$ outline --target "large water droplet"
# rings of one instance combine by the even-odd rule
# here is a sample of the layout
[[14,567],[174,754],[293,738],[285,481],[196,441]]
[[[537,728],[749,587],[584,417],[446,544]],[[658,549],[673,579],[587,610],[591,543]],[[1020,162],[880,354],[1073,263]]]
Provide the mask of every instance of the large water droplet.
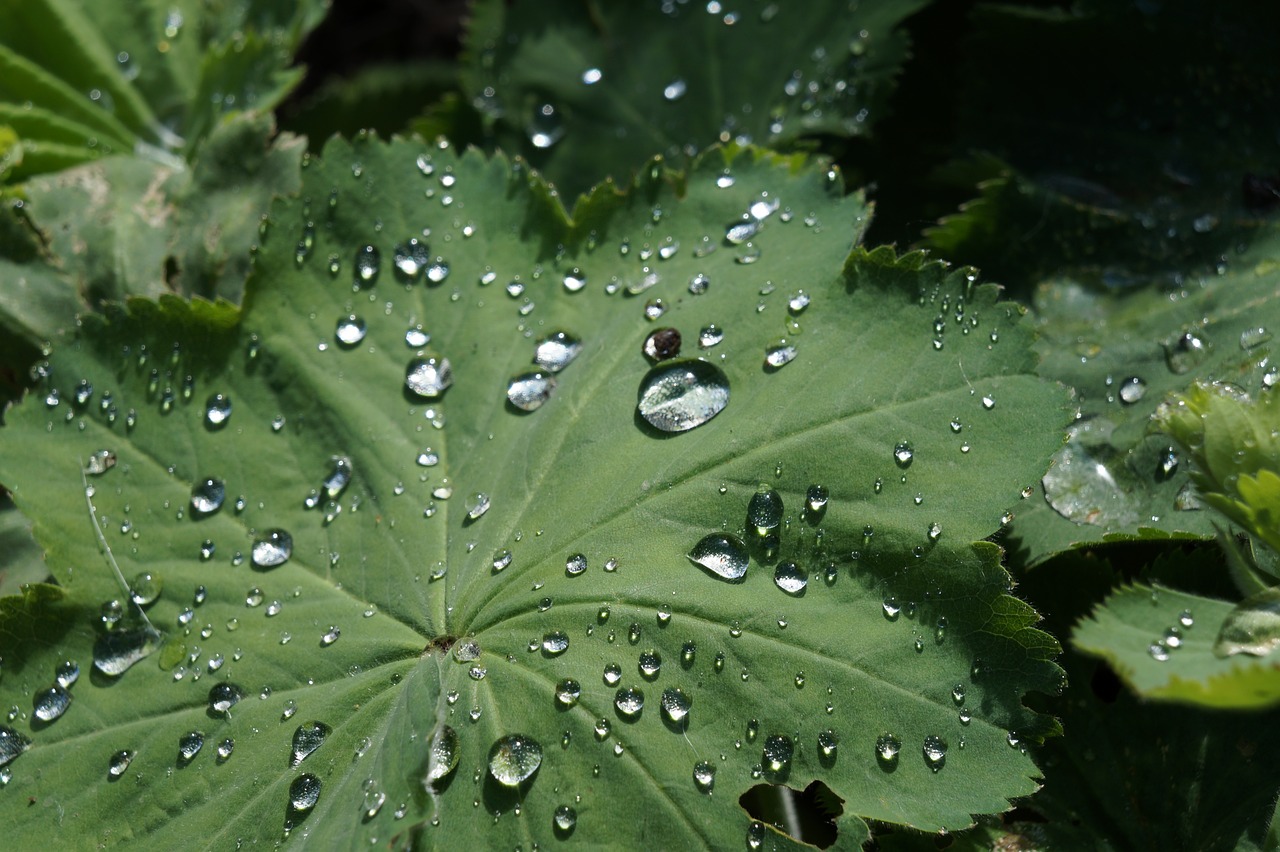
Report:
[[565,331],[557,331],[539,341],[535,350],[534,363],[541,367],[554,373],[559,372],[569,365],[580,353],[583,347],[581,340]]
[[507,389],[507,399],[513,406],[524,411],[533,411],[541,407],[549,398],[557,383],[554,377],[540,371],[533,371],[518,375],[510,379]]
[[704,568],[719,577],[732,582],[742,581],[749,564],[749,555],[745,545],[738,537],[725,533],[713,533],[700,540],[686,556],[695,564]]
[[725,408],[729,400],[729,382],[724,373],[711,362],[693,359],[661,363],[652,368],[641,381],[637,411],[653,427],[665,432],[680,432],[689,430],[708,422]]
[[1240,602],[1227,614],[1213,648],[1215,654],[1221,658],[1243,653],[1255,656],[1267,656],[1280,645],[1280,588],[1270,588],[1257,593]]
[[663,691],[660,702],[664,717],[670,722],[677,725],[685,725],[691,706],[691,698],[679,688],[669,688]]
[[438,398],[453,382],[451,363],[447,358],[435,356],[413,359],[407,366],[405,384],[409,391],[423,398]]
[[191,497],[191,506],[195,515],[200,516],[210,514],[218,510],[224,504],[226,493],[224,484],[220,479],[208,478],[199,482],[193,487]]
[[541,643],[541,647],[544,653],[553,656],[559,655],[567,650],[569,646],[569,638],[567,634],[562,631],[557,630],[548,633],[544,635]]
[[795,749],[791,737],[779,734],[767,736],[762,749],[762,766],[766,773],[775,776],[784,775],[788,769]]
[[570,679],[564,679],[557,684],[555,692],[555,696],[558,704],[566,708],[575,706],[580,698],[581,692],[581,686],[576,680]]
[[254,565],[260,568],[273,568],[283,564],[291,558],[293,542],[291,535],[285,529],[268,529],[263,538],[255,540],[251,553],[251,558]]
[[506,786],[518,786],[532,776],[541,764],[542,756],[542,749],[539,743],[531,737],[521,734],[512,734],[500,738],[495,742],[490,751],[488,764],[490,774],[500,783]]
[[455,730],[447,724],[437,730],[432,741],[428,761],[428,767],[424,782],[428,785],[445,778],[454,771],[459,761],[458,737]]
[[317,721],[311,721],[298,727],[293,734],[292,741],[291,765],[295,767],[321,746],[331,732],[331,728],[323,722]]
[[208,700],[208,707],[211,712],[221,715],[228,714],[229,710],[243,698],[244,692],[238,685],[228,682],[216,683],[209,691]]
[[106,675],[113,677],[120,675],[134,664],[155,651],[159,644],[160,634],[153,629],[145,627],[133,630],[113,630],[97,637],[93,649],[94,667]]
[[315,807],[318,801],[322,786],[321,780],[314,774],[307,773],[298,776],[290,785],[289,792],[289,803],[293,811],[299,814],[305,814]]
[[150,572],[139,572],[130,583],[130,595],[133,602],[142,607],[148,606],[158,599],[163,587],[163,581],[160,575]]
[[61,717],[69,707],[71,700],[71,695],[66,689],[59,685],[55,685],[38,691],[34,695],[33,704],[34,714],[40,721],[51,722]]
[[642,711],[644,704],[644,695],[641,689],[633,687],[628,687],[617,690],[614,701],[618,713],[626,719],[633,719],[638,718]]

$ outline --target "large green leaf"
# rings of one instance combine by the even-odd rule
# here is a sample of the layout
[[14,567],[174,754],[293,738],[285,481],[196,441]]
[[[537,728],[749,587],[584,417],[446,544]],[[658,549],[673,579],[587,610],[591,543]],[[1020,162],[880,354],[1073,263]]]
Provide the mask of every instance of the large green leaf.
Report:
[[570,198],[610,175],[621,181],[656,152],[676,159],[721,140],[790,146],[809,136],[863,136],[885,111],[894,80],[909,48],[900,22],[924,5],[924,0],[897,0],[876,4],[834,3],[805,7],[773,2],[752,2],[740,7],[716,3],[684,4],[493,2],[477,3],[467,37],[468,59],[463,78],[465,92],[488,122],[495,142],[507,151],[520,151]]
[[[664,180],[659,163],[625,196],[601,189],[568,218],[526,166],[407,141],[389,144],[333,142],[304,172],[302,199],[277,203],[242,313],[224,303],[134,300],[61,343],[50,358],[49,384],[11,412],[0,476],[32,519],[66,599],[44,605],[66,634],[33,638],[0,626],[6,668],[0,700],[22,706],[14,727],[34,745],[13,763],[0,814],[16,844],[57,836],[172,846],[279,840],[286,824],[326,849],[399,839],[422,847],[548,845],[567,835],[593,846],[711,848],[758,831],[787,846],[785,835],[752,823],[737,799],[757,783],[824,784],[844,803],[838,824],[845,847],[868,837],[867,818],[933,830],[961,828],[1037,789],[1035,764],[1008,737],[1034,743],[1057,726],[1021,705],[1025,692],[1058,689],[1057,646],[1015,597],[989,536],[1058,442],[1064,394],[1036,377],[1023,313],[963,272],[887,250],[849,255],[869,213],[858,195],[843,197],[838,173],[760,154],[713,151],[686,179]],[[725,330],[696,370],[722,370],[730,393],[725,410],[687,432],[661,433],[636,413],[646,335],[664,323],[682,332],[688,354],[711,322]],[[101,602],[121,596],[108,555],[128,579],[149,570],[164,586],[148,613],[169,644],[115,679],[90,671]],[[743,582],[729,583],[685,557],[706,535],[743,532],[748,505],[761,481],[781,495],[780,552],[754,555]],[[507,402],[508,379],[532,369],[535,342],[560,330],[581,337],[582,349],[541,409],[524,413]],[[541,744],[541,768],[519,788],[504,787],[489,770],[490,748],[515,733]],[[32,702],[65,658],[85,669],[66,715],[49,724],[31,718]],[[432,352],[451,360],[454,383],[436,400],[406,390],[406,370]],[[416,237],[447,267],[401,281],[394,246]],[[759,202],[779,202],[748,246],[726,244],[726,227]],[[326,743],[294,768],[289,758],[293,733],[312,719],[331,727]],[[292,535],[292,557],[277,567],[254,567],[253,550],[277,528]],[[424,790],[432,749],[456,737],[457,769]],[[290,788],[305,772],[323,784],[310,815],[289,811]],[[209,476],[225,482],[221,509],[193,516],[193,488]],[[788,594],[773,582],[776,560],[795,560],[810,577],[803,594]],[[225,718],[206,709],[211,685],[236,683],[246,695]],[[933,317],[963,309],[968,329],[934,348]],[[362,281],[352,266],[368,243],[381,254],[376,280]],[[351,483],[317,495],[338,456],[350,459]],[[368,327],[360,343],[335,341],[335,327],[353,313]],[[765,351],[784,335],[797,348],[794,362],[767,367]],[[177,760],[180,736],[199,729],[206,745],[189,764]],[[81,468],[100,449],[115,453],[116,465],[86,480]],[[875,743],[890,732],[903,744],[895,763],[879,762]],[[801,509],[812,484],[829,489],[825,513]],[[205,400],[229,396],[230,419],[211,425]],[[118,782],[107,777],[112,754],[137,752]],[[683,724],[662,708],[684,694],[693,704]],[[641,690],[644,708],[627,716],[619,689]],[[694,769],[703,760],[715,771],[713,790],[700,791]],[[926,737],[946,742],[945,762],[928,765]],[[579,683],[576,705],[556,701],[557,682]],[[576,811],[576,826],[555,827],[561,805]],[[214,753],[228,736],[237,744],[227,760]],[[698,273],[710,280],[703,294],[688,289]],[[420,324],[431,342],[405,339]]]

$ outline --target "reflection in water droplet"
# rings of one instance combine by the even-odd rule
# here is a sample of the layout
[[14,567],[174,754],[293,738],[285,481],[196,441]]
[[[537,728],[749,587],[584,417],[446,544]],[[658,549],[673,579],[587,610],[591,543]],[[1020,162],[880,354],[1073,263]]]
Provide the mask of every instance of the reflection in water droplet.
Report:
[[438,398],[451,386],[453,381],[451,364],[447,358],[432,356],[412,360],[407,366],[405,384],[409,391],[423,398]]
[[581,353],[583,346],[581,340],[565,331],[558,331],[538,341],[535,351],[534,363],[543,368],[553,373],[557,373],[566,368]]
[[678,356],[681,348],[681,335],[677,329],[665,327],[653,331],[645,339],[643,349],[645,356],[654,362],[662,361]]
[[781,368],[795,359],[798,353],[796,346],[785,339],[781,339],[765,348],[765,364],[768,368],[775,369]]
[[807,586],[808,578],[807,572],[795,563],[790,561],[778,562],[775,568],[774,581],[778,588],[791,595],[798,595],[803,594]]
[[893,453],[895,463],[900,467],[905,469],[910,466],[914,458],[914,452],[910,443],[905,441],[901,441],[895,445]]
[[1184,374],[1198,367],[1207,357],[1211,348],[1209,342],[1196,332],[1186,332],[1175,335],[1164,343],[1166,364],[1172,373]]
[[128,750],[121,750],[116,752],[110,757],[108,765],[108,773],[110,777],[117,778],[124,774],[127,770],[134,756],[135,752]]
[[367,325],[364,320],[354,314],[338,319],[334,333],[338,343],[345,347],[353,347],[363,341],[367,332]]
[[214,685],[210,690],[208,696],[208,707],[211,712],[222,715],[228,714],[229,710],[243,698],[244,692],[238,685],[228,682],[222,682]]
[[638,718],[642,711],[644,704],[644,692],[637,687],[620,688],[615,694],[614,704],[619,714],[628,720]]
[[925,736],[923,747],[923,753],[926,763],[932,771],[937,772],[945,765],[947,746],[946,742],[936,735]]
[[569,646],[569,637],[562,631],[557,630],[545,634],[541,643],[542,650],[547,654],[553,656],[558,655],[566,651]]
[[652,426],[665,432],[680,432],[689,430],[708,422],[725,408],[729,400],[729,385],[727,377],[717,366],[706,361],[690,359],[662,363],[650,369],[641,383],[637,408],[641,416]]
[[693,777],[695,785],[700,792],[709,794],[713,791],[716,771],[716,767],[712,764],[706,761],[700,761],[693,767]]
[[766,772],[775,775],[783,773],[788,769],[794,750],[793,741],[789,736],[778,734],[767,736],[762,751],[762,765]]
[[278,528],[268,530],[263,538],[255,540],[251,553],[251,559],[254,565],[260,568],[272,568],[283,564],[291,558],[293,542],[291,535],[286,531]]
[[313,774],[307,773],[298,776],[290,785],[289,792],[289,800],[292,810],[299,814],[304,814],[314,808],[318,801],[322,786],[321,780]]
[[818,734],[817,741],[819,752],[822,757],[830,759],[836,756],[838,745],[838,736],[830,729],[826,729]]
[[735,536],[725,533],[713,533],[700,540],[686,556],[694,563],[704,568],[723,579],[735,582],[743,580],[749,564],[749,555],[745,544]]
[[1219,657],[1226,657],[1242,653],[1260,657],[1270,655],[1280,644],[1280,588],[1273,587],[1254,594],[1239,603],[1228,613],[1213,647],[1214,653]]
[[423,269],[430,261],[429,248],[427,244],[415,238],[411,238],[407,243],[397,244],[393,250],[393,263],[397,273],[407,281],[414,282],[420,277]]
[[184,766],[190,763],[202,749],[204,742],[204,734],[199,731],[191,731],[179,737],[179,749],[178,760],[179,764]]
[[562,804],[556,808],[553,819],[557,831],[563,833],[571,832],[575,828],[577,817],[576,810],[572,807],[566,804]]
[[891,733],[886,733],[877,738],[875,746],[877,759],[883,768],[890,769],[896,767],[901,747],[901,741],[897,736]]
[[499,738],[490,749],[488,764],[490,775],[502,785],[516,787],[531,777],[541,764],[542,758],[542,750],[540,744],[532,738],[522,734],[512,734]]
[[510,379],[506,392],[508,401],[515,407],[524,411],[533,411],[541,407],[549,398],[558,383],[553,376],[539,371],[533,371],[520,374]]
[[80,673],[80,668],[77,662],[70,660],[66,660],[55,667],[54,675],[56,683],[63,688],[69,688],[78,680]]
[[576,705],[581,694],[581,686],[576,680],[570,679],[564,679],[557,684],[555,692],[555,696],[558,703],[565,707],[572,707]]
[[215,428],[225,425],[232,412],[232,404],[229,397],[219,392],[210,396],[206,401],[205,418],[208,425]]
[[95,641],[93,650],[94,667],[106,675],[113,677],[120,675],[135,663],[152,653],[159,645],[160,634],[153,629],[146,627],[133,630],[113,630],[98,637]]
[[724,337],[724,332],[720,327],[714,324],[709,324],[700,330],[698,342],[700,348],[705,349],[711,348],[722,342]]
[[292,743],[291,766],[297,766],[324,743],[331,731],[330,727],[321,721],[311,721],[298,727],[293,734]]
[[71,700],[71,695],[66,689],[58,684],[36,692],[33,699],[34,714],[40,721],[51,722],[61,717],[69,707]]
[[588,565],[586,557],[581,552],[570,556],[566,561],[566,573],[571,576],[576,576],[581,574],[587,569]]
[[685,724],[691,707],[691,698],[679,688],[669,688],[663,691],[660,702],[664,717],[671,723],[679,725]]
[[226,494],[224,483],[220,480],[213,478],[208,478],[199,482],[193,487],[191,497],[191,506],[195,515],[206,515],[217,511],[224,503]]
[[443,725],[437,730],[432,740],[428,761],[428,766],[424,783],[428,785],[445,778],[452,773],[458,764],[459,758],[458,737],[454,729],[447,725]]

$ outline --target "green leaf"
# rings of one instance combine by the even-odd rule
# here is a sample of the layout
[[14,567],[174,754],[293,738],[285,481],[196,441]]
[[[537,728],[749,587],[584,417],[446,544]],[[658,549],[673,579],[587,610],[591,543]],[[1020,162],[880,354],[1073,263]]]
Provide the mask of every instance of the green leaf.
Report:
[[30,583],[41,583],[49,578],[49,570],[43,559],[43,554],[31,536],[31,522],[16,509],[7,494],[0,498],[0,553],[5,554],[0,562],[0,598],[18,593],[22,587]]
[[803,10],[776,2],[739,12],[728,7],[599,3],[557,4],[488,2],[476,4],[467,37],[467,61],[463,75],[464,91],[488,119],[496,145],[508,151],[519,151],[569,198],[610,175],[621,182],[656,152],[675,159],[721,141],[792,147],[815,135],[862,136],[885,111],[894,80],[909,48],[901,22],[925,4],[920,0],[872,4],[828,4]]
[[[687,176],[667,182],[659,163],[627,194],[601,188],[568,217],[526,166],[411,141],[334,143],[306,169],[300,198],[277,202],[243,307],[163,297],[92,317],[51,355],[51,383],[12,411],[0,476],[28,516],[77,617],[58,641],[24,643],[25,663],[4,673],[0,696],[37,695],[64,658],[85,668],[67,715],[50,724],[15,723],[35,744],[15,762],[1,809],[16,843],[48,835],[56,808],[66,835],[170,846],[280,840],[287,822],[326,849],[385,842],[547,845],[566,834],[590,846],[710,848],[757,831],[786,844],[775,829],[753,826],[737,800],[756,784],[823,782],[843,804],[837,823],[847,846],[866,839],[868,818],[935,831],[962,827],[1037,789],[1035,764],[1007,742],[1009,729],[1031,743],[1057,731],[1054,721],[1021,705],[1024,693],[1057,689],[1056,642],[1035,628],[1035,612],[1010,594],[998,547],[982,541],[1049,457],[1064,404],[1062,390],[1031,375],[1030,333],[1018,307],[997,301],[997,289],[918,256],[854,250],[868,210],[822,167],[755,152],[713,151]],[[680,331],[692,356],[702,327],[719,324],[725,340],[700,354],[728,380],[728,406],[688,432],[661,433],[636,413],[647,335],[663,323]],[[102,602],[122,597],[94,523],[126,580],[151,571],[164,585],[148,614],[169,645],[115,679],[89,673]],[[685,557],[705,535],[744,532],[748,504],[762,481],[781,497],[779,553],[769,558],[756,546],[743,582],[729,583]],[[536,341],[563,329],[584,347],[540,409],[519,411],[506,398],[510,377],[529,371]],[[491,748],[517,733],[541,744],[541,767],[518,789],[503,786],[489,768]],[[440,399],[420,399],[405,383],[416,357],[448,357],[454,381]],[[725,244],[725,230],[765,194],[780,203],[748,246]],[[414,236],[447,271],[397,273],[395,247]],[[942,303],[972,319],[971,332],[933,348],[932,320]],[[315,719],[332,731],[296,768],[288,758],[296,729]],[[289,789],[305,772],[323,785],[312,813],[288,811]],[[430,752],[456,737],[457,767],[424,790]],[[226,485],[222,508],[193,516],[193,488],[212,476]],[[291,557],[277,567],[253,567],[273,529],[292,536]],[[803,594],[787,594],[773,582],[777,560],[795,560],[809,575]],[[245,693],[226,718],[206,710],[211,685],[231,682]],[[368,330],[361,342],[340,344],[334,328],[355,313]],[[379,273],[364,282],[353,266],[368,243],[381,254]],[[202,731],[204,750],[184,767],[177,759],[180,737]],[[889,732],[903,743],[895,765],[880,765],[875,742]],[[768,368],[765,351],[786,334],[796,360]],[[107,780],[109,759],[122,749],[137,752],[119,783]],[[948,744],[944,765],[931,772],[923,747],[935,735]],[[205,408],[215,393],[230,398],[230,419],[214,425]],[[114,452],[115,466],[87,478],[81,468],[100,450]],[[693,703],[684,724],[663,712],[678,690]],[[811,485],[828,488],[826,511],[802,509]],[[619,689],[642,691],[645,705],[630,718]],[[572,708],[555,698],[562,679],[581,686]],[[701,760],[716,770],[709,795],[694,782]],[[571,830],[554,825],[561,805],[577,811]],[[637,297],[625,294],[653,273],[661,280]],[[214,753],[226,737],[237,742],[228,760]],[[701,295],[688,289],[699,272],[711,282]],[[431,341],[405,346],[419,323]],[[340,468],[351,482],[321,484]]]
[[1104,658],[1139,695],[1221,708],[1252,708],[1273,706],[1280,702],[1280,661],[1240,655],[1223,658],[1213,652],[1222,625],[1234,608],[1235,604],[1170,589],[1137,585],[1120,588],[1075,629],[1071,640],[1079,650]]
[[[1275,550],[1280,550],[1280,405],[1269,391],[1276,378],[1275,372],[1264,375],[1264,391],[1254,400],[1232,386],[1196,384],[1156,411],[1154,425],[1168,433],[1194,463],[1193,480],[1202,499]],[[1271,333],[1261,326],[1242,332],[1242,342],[1265,336],[1268,343]]]

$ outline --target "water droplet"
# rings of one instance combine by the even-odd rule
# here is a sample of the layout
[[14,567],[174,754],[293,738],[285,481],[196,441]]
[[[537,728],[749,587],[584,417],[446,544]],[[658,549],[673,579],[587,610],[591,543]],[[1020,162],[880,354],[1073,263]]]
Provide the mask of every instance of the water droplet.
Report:
[[40,721],[51,722],[61,717],[69,707],[71,700],[71,694],[64,688],[58,684],[36,692],[33,699],[34,714]]
[[297,766],[323,744],[331,732],[331,728],[323,722],[317,721],[311,721],[298,727],[293,734],[292,743],[291,766]]
[[615,663],[610,663],[605,666],[603,672],[603,679],[605,684],[609,686],[616,686],[619,682],[621,678],[621,667]]
[[393,263],[398,274],[406,281],[413,282],[419,278],[423,269],[430,260],[428,244],[412,237],[407,243],[396,244],[393,249]]
[[778,369],[794,360],[798,353],[796,347],[785,339],[781,339],[767,347],[765,351],[765,364],[767,368]]
[[224,484],[220,479],[208,478],[199,482],[193,487],[191,495],[191,504],[194,515],[201,516],[210,514],[218,510],[224,504],[226,493]]
[[569,636],[562,631],[557,630],[548,633],[543,636],[541,644],[543,652],[551,656],[555,656],[565,652],[569,646]]
[[63,688],[70,688],[78,679],[80,672],[80,668],[77,662],[70,660],[66,660],[56,666],[54,673],[56,683]]
[[644,704],[644,696],[643,691],[635,687],[620,688],[615,694],[614,704],[619,714],[625,718],[634,720],[641,714]]
[[580,339],[564,331],[558,331],[538,341],[535,351],[534,363],[541,367],[554,373],[558,373],[569,365],[582,351],[583,345]]
[[454,729],[447,725],[443,725],[437,730],[432,740],[428,761],[428,767],[425,783],[429,785],[445,778],[453,772],[458,765],[459,759],[458,737]]
[[656,362],[669,359],[678,356],[681,346],[681,335],[675,328],[663,327],[652,332],[646,337],[643,347],[644,354],[652,361]]
[[710,324],[701,329],[699,335],[698,344],[700,348],[707,349],[715,346],[722,342],[724,337],[724,332],[720,327],[714,324]]
[[336,324],[335,335],[337,342],[344,347],[354,347],[364,340],[367,333],[367,325],[364,320],[354,314],[338,319]]
[[267,531],[263,538],[255,540],[251,552],[251,559],[254,565],[260,568],[273,568],[283,564],[291,558],[293,543],[291,536],[286,530],[275,528]]
[[483,516],[491,507],[491,501],[487,494],[480,492],[476,492],[469,496],[464,504],[469,520],[476,520]]
[[641,675],[648,680],[653,680],[657,678],[661,668],[661,656],[653,649],[642,651],[638,658],[638,668]]
[[566,678],[558,683],[555,690],[555,696],[558,703],[562,706],[568,708],[576,705],[581,695],[581,688],[579,683],[575,680]]
[[[691,278],[688,285],[688,291],[694,295],[700,295],[704,294],[708,291],[710,283],[709,277],[702,273],[698,273]],[[695,250],[695,255],[697,254],[697,250]]]
[[330,625],[321,637],[320,642],[321,647],[327,647],[332,645],[340,638],[341,632],[339,627],[335,625]]
[[513,556],[510,550],[505,548],[501,548],[494,551],[492,558],[492,567],[495,572],[499,572],[503,570],[511,564]]
[[578,292],[585,288],[587,281],[586,276],[581,269],[574,267],[565,273],[562,284],[567,292]]
[[725,408],[729,400],[729,382],[724,373],[715,365],[703,360],[687,359],[662,363],[650,369],[641,383],[637,408],[641,416],[653,427],[666,432],[680,432],[689,430],[708,422]]
[[663,98],[671,103],[683,97],[687,91],[687,84],[685,80],[681,79],[676,79],[664,87],[663,92]]
[[766,483],[761,482],[750,499],[747,507],[746,520],[747,529],[753,532],[756,537],[763,540],[776,533],[781,523],[784,509],[782,500],[778,492]]
[[374,245],[365,245],[357,250],[354,267],[358,281],[364,284],[370,284],[375,282],[380,270],[380,252]]
[[132,600],[140,606],[148,606],[158,599],[164,584],[160,575],[149,572],[140,572],[133,579],[130,585],[130,595]]
[[894,460],[899,467],[904,469],[910,466],[914,458],[914,452],[910,443],[905,441],[901,441],[895,445],[893,453]]
[[805,507],[806,518],[812,523],[817,523],[824,516],[829,500],[829,493],[827,487],[817,484],[809,486],[806,492]]
[[710,794],[714,787],[716,768],[714,765],[706,761],[700,761],[693,767],[693,778],[695,785],[699,791],[706,794]]
[[144,627],[134,630],[113,630],[97,638],[93,647],[94,667],[106,675],[113,677],[120,675],[135,663],[149,655],[158,647],[160,634],[153,629]]
[[490,749],[488,765],[490,773],[495,780],[506,786],[516,787],[531,777],[540,766],[542,759],[542,749],[539,743],[531,737],[521,734],[512,734],[499,738]]
[[808,573],[794,562],[784,561],[777,564],[774,574],[774,581],[778,588],[789,594],[798,596],[805,592],[808,580]]
[[232,707],[244,697],[244,692],[238,685],[228,682],[222,682],[214,685],[210,690],[208,696],[208,707],[210,712],[220,715],[227,715]]
[[1213,647],[1214,653],[1219,657],[1226,657],[1242,653],[1260,657],[1269,655],[1280,643],[1280,588],[1269,588],[1250,596],[1238,604],[1228,613]]
[[897,736],[891,733],[885,733],[878,737],[875,745],[876,757],[881,766],[886,769],[894,769],[897,764],[901,747],[901,741]]
[[405,335],[405,342],[408,347],[415,349],[419,349],[426,346],[430,341],[430,335],[424,331],[421,325],[416,325],[406,330]]
[[1146,383],[1141,378],[1134,376],[1130,376],[1122,381],[1119,388],[1118,395],[1122,403],[1129,405],[1137,403],[1145,396],[1146,390]]
[[1241,332],[1239,339],[1239,343],[1242,350],[1249,350],[1269,342],[1273,337],[1272,333],[1264,327],[1251,327]]
[[762,750],[762,765],[767,774],[774,775],[781,775],[787,771],[793,755],[794,747],[791,737],[779,734],[775,734],[766,737]]
[[451,364],[447,358],[432,356],[412,360],[407,367],[405,383],[409,391],[423,398],[438,398],[451,386],[453,380]]
[[745,544],[735,536],[725,533],[713,533],[700,540],[686,556],[695,564],[724,579],[733,582],[741,581],[745,575],[749,564],[749,555]]
[[108,773],[111,778],[117,778],[123,775],[127,770],[136,752],[129,750],[121,750],[116,752],[110,757],[108,765]]
[[582,574],[587,568],[587,559],[583,554],[578,553],[570,556],[566,561],[566,573],[571,576],[576,576]]
[[553,818],[557,832],[566,833],[570,832],[575,828],[577,817],[576,810],[572,807],[566,804],[562,804],[556,808]]
[[825,758],[832,759],[836,756],[838,745],[838,736],[830,729],[826,729],[818,734],[817,743],[820,755]]
[[527,133],[531,143],[535,148],[544,149],[549,148],[555,144],[563,137],[565,130],[563,122],[552,104],[543,104],[534,110],[532,118],[527,128]]
[[938,736],[931,735],[924,738],[923,753],[926,763],[933,772],[939,771],[945,764],[947,749],[947,743]]
[[1179,459],[1173,447],[1167,447],[1158,455],[1156,472],[1157,478],[1163,481],[1169,479],[1177,472],[1179,465]]
[[508,401],[515,407],[524,411],[533,411],[541,407],[549,398],[557,384],[554,377],[539,370],[520,374],[510,378],[506,392]]
[[289,788],[289,803],[293,811],[298,814],[305,814],[315,807],[318,801],[322,786],[321,779],[314,774],[306,773],[295,778]]
[[206,399],[205,412],[206,423],[213,428],[220,428],[226,423],[232,412],[232,404],[230,398],[224,394],[216,393]]
[[1184,374],[1198,367],[1207,357],[1211,348],[1207,340],[1195,332],[1186,332],[1175,335],[1163,343],[1167,367],[1175,374]]
[[663,691],[660,702],[664,717],[673,724],[683,726],[686,722],[692,703],[690,697],[678,688],[669,688]]
[[204,744],[204,734],[199,731],[190,731],[179,738],[179,747],[178,760],[179,764],[184,766],[188,764],[198,755]]
[[1189,610],[1183,610],[1178,619],[1181,626],[1187,629],[1191,628],[1194,624],[1194,620],[1192,612]]
[[[0,767],[6,766],[30,748],[31,742],[27,737],[11,727],[0,725]],[[11,714],[10,721],[15,717]]]

